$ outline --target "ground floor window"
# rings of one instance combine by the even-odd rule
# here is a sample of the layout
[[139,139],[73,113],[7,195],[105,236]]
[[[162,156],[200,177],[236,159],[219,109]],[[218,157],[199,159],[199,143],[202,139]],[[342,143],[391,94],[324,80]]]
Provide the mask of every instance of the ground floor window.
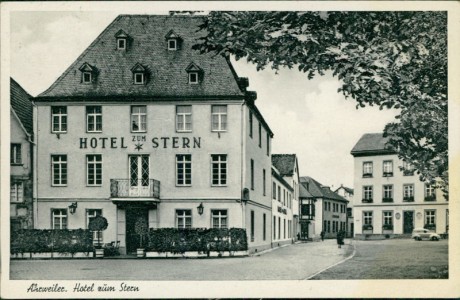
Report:
[[212,227],[215,228],[226,228],[228,227],[227,220],[227,210],[212,210]]
[[371,211],[364,211],[363,214],[363,230],[372,230],[373,228],[373,212]]
[[329,219],[327,222],[327,232],[330,233],[331,231],[331,222]]
[[284,218],[283,223],[283,237],[285,240],[286,236],[286,221]]
[[187,210],[176,210],[176,220],[177,228],[184,229],[188,229],[192,227],[192,215],[191,210]]
[[65,209],[52,209],[52,229],[67,229],[67,210]]
[[433,229],[435,229],[436,223],[436,211],[434,210],[425,210],[425,227]]
[[23,202],[23,194],[24,196],[23,187],[23,183],[21,182],[15,182],[17,183],[12,183],[10,187],[10,202]]
[[263,239],[265,242],[266,238],[266,215],[264,212],[263,217]]
[[[102,216],[102,209],[87,209],[86,212],[86,224],[87,228],[88,228],[90,221],[97,216]],[[103,231],[93,231],[93,244],[97,244],[100,242],[98,241],[103,241],[102,232]]]
[[275,241],[276,237],[276,218],[274,215],[273,220],[273,238]]
[[251,237],[251,242],[254,242],[255,238],[255,218],[254,211],[251,211],[251,225],[250,223],[251,227],[250,229]]
[[394,229],[393,228],[393,212],[391,211],[384,211],[383,214],[383,229],[390,230]]
[[279,216],[278,218],[278,239],[282,238],[281,237],[281,220]]

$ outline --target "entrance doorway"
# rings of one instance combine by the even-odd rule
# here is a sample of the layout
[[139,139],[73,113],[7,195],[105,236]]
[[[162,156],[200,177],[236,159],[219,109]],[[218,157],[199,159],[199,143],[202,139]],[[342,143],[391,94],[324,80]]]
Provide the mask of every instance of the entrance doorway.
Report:
[[126,249],[128,254],[131,253],[136,252],[136,250],[140,245],[140,237],[136,234],[135,229],[135,224],[138,219],[144,219],[148,223],[148,208],[142,207],[141,208],[137,207],[132,207],[130,208],[126,208]]
[[309,236],[308,237],[309,229],[309,223],[307,222],[302,222],[301,225],[300,239],[303,240],[308,240]]
[[403,214],[403,233],[406,234],[411,234],[414,228],[414,212],[412,211],[404,211]]

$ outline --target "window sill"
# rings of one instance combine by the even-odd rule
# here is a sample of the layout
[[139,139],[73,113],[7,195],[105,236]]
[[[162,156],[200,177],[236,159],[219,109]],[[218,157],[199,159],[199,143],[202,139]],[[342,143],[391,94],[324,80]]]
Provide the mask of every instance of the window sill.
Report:
[[227,132],[227,130],[211,130],[211,132],[222,133]]
[[67,187],[67,184],[63,185],[58,185],[52,184],[51,187]]
[[212,183],[211,187],[227,187],[228,185],[227,184],[223,185],[213,185]]
[[102,131],[88,131],[87,129],[86,133],[102,133]]
[[192,130],[176,130],[176,133],[192,133]]
[[102,187],[102,184],[96,185],[88,185],[87,183],[86,187]]
[[135,131],[131,130],[131,133],[147,133],[147,130],[139,131]]
[[177,184],[174,186],[179,187],[191,187],[192,185],[191,184],[185,185],[179,185]]
[[9,165],[14,166],[22,166],[25,164],[21,163],[12,163]]
[[68,132],[66,131],[51,131],[52,134],[65,134]]

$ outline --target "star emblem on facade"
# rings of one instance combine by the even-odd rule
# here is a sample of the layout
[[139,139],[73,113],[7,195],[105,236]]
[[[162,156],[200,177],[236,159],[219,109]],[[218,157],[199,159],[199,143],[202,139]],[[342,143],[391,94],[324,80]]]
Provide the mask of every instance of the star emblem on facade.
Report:
[[143,150],[143,144],[139,143],[135,144],[135,150],[139,151],[142,150]]

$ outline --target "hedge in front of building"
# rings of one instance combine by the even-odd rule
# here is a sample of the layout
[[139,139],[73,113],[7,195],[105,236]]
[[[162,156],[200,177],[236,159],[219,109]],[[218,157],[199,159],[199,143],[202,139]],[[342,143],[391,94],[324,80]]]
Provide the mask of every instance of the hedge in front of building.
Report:
[[188,251],[196,251],[200,253],[208,253],[212,251],[222,252],[227,251],[231,252],[236,251],[244,251],[248,249],[246,230],[241,228],[220,229],[214,228],[192,228],[188,229],[168,228],[149,229],[147,251],[179,253],[184,253]]
[[50,252],[69,253],[73,254],[77,252],[88,252],[93,251],[92,234],[89,230],[79,229],[74,230],[58,229],[54,230],[24,229],[11,232],[11,247],[10,251],[12,254],[23,253],[41,253]]

